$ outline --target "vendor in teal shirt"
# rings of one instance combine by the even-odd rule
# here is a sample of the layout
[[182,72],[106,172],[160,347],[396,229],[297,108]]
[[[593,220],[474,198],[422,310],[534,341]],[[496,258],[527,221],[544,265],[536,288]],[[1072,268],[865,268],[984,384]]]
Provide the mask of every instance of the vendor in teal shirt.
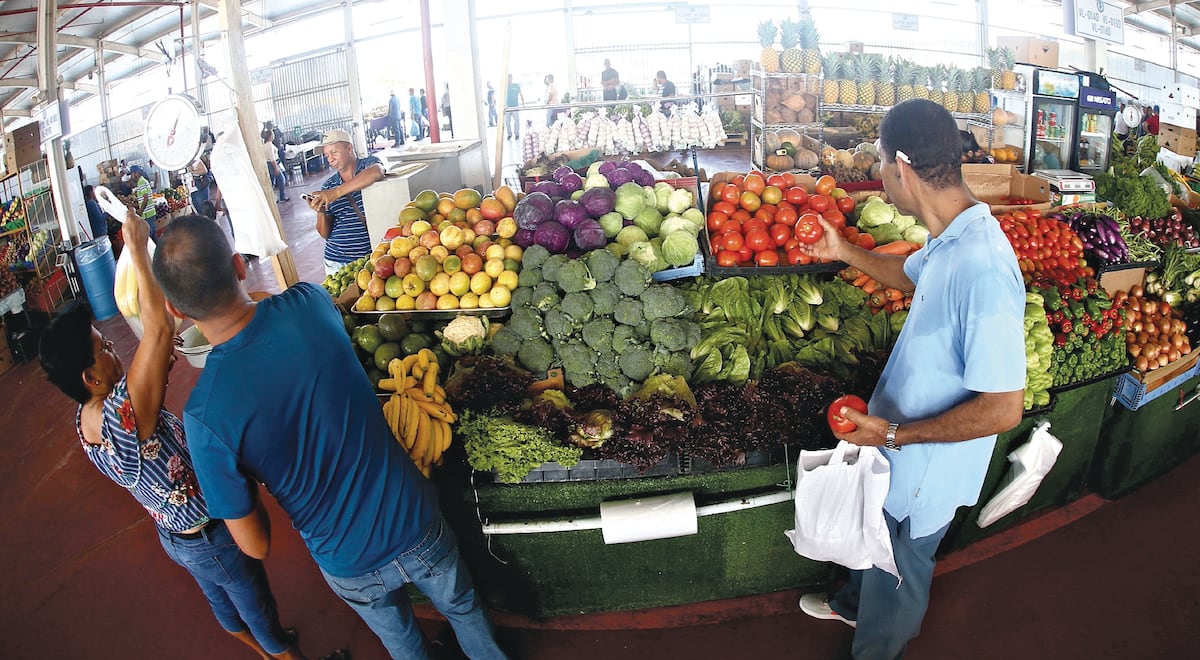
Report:
[[800,609],[817,618],[836,619],[856,627],[852,650],[855,658],[900,658],[909,640],[917,634],[927,606],[935,553],[959,506],[976,504],[998,434],[1019,424],[1022,415],[1025,375],[1023,282],[1013,250],[986,205],[975,200],[961,177],[961,141],[955,121],[942,107],[925,100],[912,100],[893,107],[880,124],[881,177],[890,200],[901,213],[916,216],[931,232],[926,246],[906,257],[877,254],[848,244],[823,220],[824,238],[804,249],[812,256],[843,261],[890,287],[913,292],[913,305],[864,415],[845,407],[842,414],[858,428],[839,437],[856,445],[882,447],[891,467],[891,483],[883,508],[901,580],[878,568],[851,572],[848,582],[835,594],[805,594]]

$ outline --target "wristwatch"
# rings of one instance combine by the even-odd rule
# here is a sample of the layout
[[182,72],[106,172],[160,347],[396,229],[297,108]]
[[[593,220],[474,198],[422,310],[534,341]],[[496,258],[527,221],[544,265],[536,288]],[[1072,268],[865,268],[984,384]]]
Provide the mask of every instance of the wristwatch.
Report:
[[896,436],[898,431],[899,425],[898,423],[889,423],[885,435],[884,447],[888,450],[893,451],[900,451],[901,447],[896,442]]

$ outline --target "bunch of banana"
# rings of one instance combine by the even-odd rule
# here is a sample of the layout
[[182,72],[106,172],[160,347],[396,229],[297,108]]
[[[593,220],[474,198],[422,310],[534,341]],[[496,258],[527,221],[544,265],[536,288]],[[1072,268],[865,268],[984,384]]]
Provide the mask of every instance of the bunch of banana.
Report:
[[140,314],[140,307],[138,295],[137,271],[132,261],[126,260],[118,265],[114,286],[114,298],[119,311],[126,319],[138,318]]
[[394,358],[388,365],[389,377],[380,380],[379,389],[394,392],[383,405],[383,411],[390,429],[425,477],[431,476],[432,465],[441,465],[443,455],[451,443],[451,425],[457,417],[445,399],[445,392],[437,381],[439,366],[435,354],[430,349],[422,349],[416,353],[403,358]]

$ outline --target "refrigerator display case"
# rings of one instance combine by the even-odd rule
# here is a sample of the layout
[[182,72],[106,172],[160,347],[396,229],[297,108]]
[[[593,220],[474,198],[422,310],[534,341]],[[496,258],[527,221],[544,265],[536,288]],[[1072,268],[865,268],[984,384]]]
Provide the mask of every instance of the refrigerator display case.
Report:
[[1078,74],[1033,68],[1032,73],[1032,84],[1028,86],[1031,99],[1029,116],[1027,122],[1026,173],[1038,170],[1065,170],[1071,166],[1077,142],[1078,114],[1078,100],[1081,86]]
[[1095,174],[1107,171],[1111,155],[1111,144],[1117,106],[1115,93],[1086,86],[1081,87],[1079,97],[1079,111],[1078,138],[1074,157],[1070,169],[1089,174]]

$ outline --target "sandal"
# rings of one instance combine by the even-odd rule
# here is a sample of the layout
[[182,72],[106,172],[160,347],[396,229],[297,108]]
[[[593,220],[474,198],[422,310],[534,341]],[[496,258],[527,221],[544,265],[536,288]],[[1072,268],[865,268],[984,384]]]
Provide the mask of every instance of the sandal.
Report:
[[351,660],[351,656],[348,649],[337,649],[329,654],[321,657],[319,660]]
[[299,633],[295,628],[287,627],[282,630],[282,640],[290,647],[298,647]]

